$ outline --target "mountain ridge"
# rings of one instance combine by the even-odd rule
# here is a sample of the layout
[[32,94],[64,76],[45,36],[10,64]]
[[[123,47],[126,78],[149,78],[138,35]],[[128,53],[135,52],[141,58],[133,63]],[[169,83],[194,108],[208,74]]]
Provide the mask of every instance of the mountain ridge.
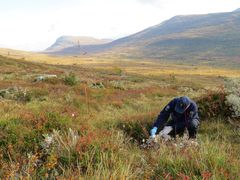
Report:
[[53,52],[60,51],[67,48],[77,46],[79,47],[83,45],[96,45],[108,43],[112,41],[111,39],[99,39],[87,36],[72,36],[64,35],[57,38],[57,39],[54,44],[49,47],[44,51],[47,52]]
[[[110,52],[123,55],[139,57],[163,59],[186,59],[195,58],[199,59],[204,58],[214,59],[221,58],[240,58],[240,32],[237,31],[240,29],[240,9],[236,10],[231,12],[216,13],[199,15],[181,15],[175,16],[161,23],[143,30],[134,34],[115,40],[109,43],[98,45],[86,45],[82,46],[82,51],[89,53],[105,53]],[[78,48],[76,46],[63,49],[63,51],[56,52],[58,53],[56,54],[65,55],[79,54]]]

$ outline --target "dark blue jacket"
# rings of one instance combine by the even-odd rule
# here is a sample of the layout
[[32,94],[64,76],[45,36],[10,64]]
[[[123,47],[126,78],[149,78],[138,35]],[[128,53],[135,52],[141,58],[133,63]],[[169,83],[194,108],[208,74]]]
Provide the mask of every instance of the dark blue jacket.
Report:
[[153,126],[158,128],[165,124],[168,120],[170,115],[171,115],[171,118],[174,123],[181,122],[185,122],[187,127],[188,122],[194,119],[200,120],[199,119],[198,112],[198,108],[195,102],[191,100],[190,101],[190,105],[183,114],[178,113],[175,111],[175,107],[177,103],[179,100],[179,98],[174,98],[169,104],[165,106],[163,110],[162,110],[158,116],[158,117]]

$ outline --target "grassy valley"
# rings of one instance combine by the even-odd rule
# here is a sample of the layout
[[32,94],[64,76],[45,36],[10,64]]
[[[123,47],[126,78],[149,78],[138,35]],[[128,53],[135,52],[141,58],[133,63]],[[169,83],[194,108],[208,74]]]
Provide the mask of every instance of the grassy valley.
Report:
[[[7,51],[1,50],[4,56],[0,56],[0,101],[1,105],[0,112],[0,176],[7,179],[12,178],[38,178],[107,179],[136,179],[140,177],[145,179],[234,179],[239,176],[240,151],[239,130],[229,122],[226,108],[224,104],[225,98],[224,82],[229,78],[236,78],[240,76],[240,71],[218,67],[208,67],[203,64],[194,65],[178,64],[141,60],[123,59],[115,57],[108,58],[100,57],[52,57],[45,55],[26,53],[23,58],[14,58],[13,53],[5,55]],[[142,140],[148,138],[148,133],[161,108],[175,96],[187,95],[196,100],[200,108],[202,121],[198,139],[200,145],[181,148],[165,143],[160,144],[160,148],[154,149],[141,149]]]

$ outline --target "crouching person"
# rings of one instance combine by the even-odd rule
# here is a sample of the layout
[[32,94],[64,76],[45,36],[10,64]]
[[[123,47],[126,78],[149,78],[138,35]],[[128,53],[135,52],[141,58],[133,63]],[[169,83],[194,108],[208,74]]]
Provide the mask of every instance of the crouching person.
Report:
[[189,136],[189,138],[195,139],[198,131],[198,129],[200,122],[199,123],[198,109],[196,103],[188,97],[186,96],[182,96],[184,97],[175,98],[167,104],[163,110],[161,111],[150,132],[151,137],[154,138],[159,128],[164,126],[163,130],[160,133],[160,135],[165,135],[167,134],[175,138],[176,136],[177,135],[182,136],[184,132],[185,128],[187,128]]

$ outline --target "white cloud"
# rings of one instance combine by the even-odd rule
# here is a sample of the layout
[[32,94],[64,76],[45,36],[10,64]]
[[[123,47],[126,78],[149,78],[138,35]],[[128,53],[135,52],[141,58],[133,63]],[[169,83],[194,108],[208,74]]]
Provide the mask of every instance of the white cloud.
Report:
[[146,4],[153,4],[160,3],[164,2],[164,0],[137,0],[138,2]]
[[[9,0],[4,2],[0,0],[0,26],[1,30],[0,37],[0,43],[14,48],[15,47],[27,50],[41,50],[46,48],[52,44],[56,38],[62,35],[68,35],[91,36],[99,38],[117,38],[137,32],[143,29],[161,22],[175,15],[184,14],[193,14],[214,12],[231,11],[240,7],[240,0],[200,0],[120,0],[47,0],[43,0],[38,2],[30,0],[22,0],[21,3],[16,0]],[[17,3],[9,3],[14,1]]]

